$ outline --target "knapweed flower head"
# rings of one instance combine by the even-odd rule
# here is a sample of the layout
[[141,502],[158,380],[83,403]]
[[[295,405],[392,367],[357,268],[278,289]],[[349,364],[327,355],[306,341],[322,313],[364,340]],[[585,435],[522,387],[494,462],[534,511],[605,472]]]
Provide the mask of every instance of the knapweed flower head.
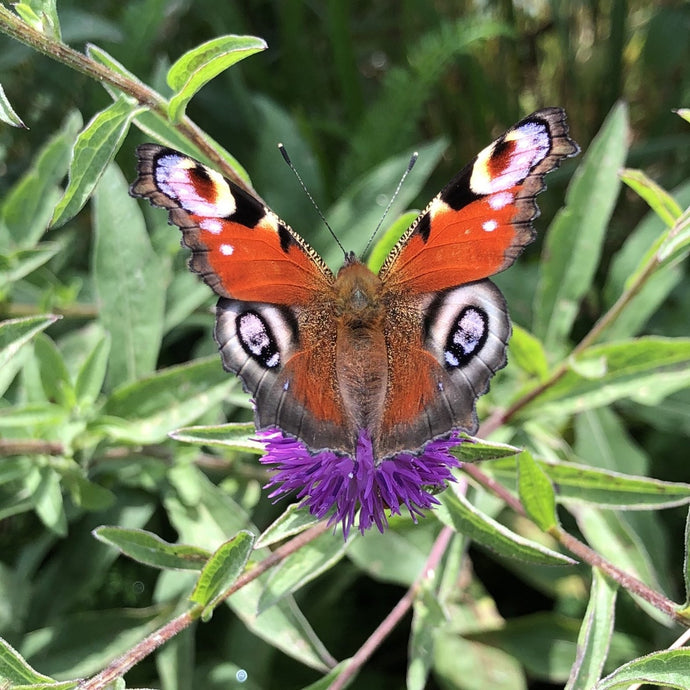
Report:
[[444,488],[448,480],[453,481],[451,469],[462,464],[448,451],[462,441],[455,432],[446,439],[429,441],[419,453],[404,452],[377,462],[374,457],[371,440],[366,432],[360,431],[354,458],[328,450],[312,453],[299,441],[283,434],[280,429],[272,428],[259,433],[259,440],[265,443],[267,453],[260,459],[263,464],[276,466],[276,472],[265,488],[277,487],[268,496],[277,499],[293,491],[311,514],[322,519],[334,509],[328,524],[341,523],[346,539],[359,511],[358,529],[363,533],[374,524],[382,533],[387,525],[386,509],[393,514],[400,514],[402,505],[406,507],[414,521],[424,515],[424,511],[439,503],[432,492]]

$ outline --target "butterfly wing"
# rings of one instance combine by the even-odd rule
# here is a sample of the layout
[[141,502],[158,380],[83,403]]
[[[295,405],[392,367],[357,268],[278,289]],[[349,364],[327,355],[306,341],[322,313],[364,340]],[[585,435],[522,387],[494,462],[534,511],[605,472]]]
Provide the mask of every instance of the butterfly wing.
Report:
[[531,221],[539,214],[534,196],[544,189],[543,176],[556,168],[564,158],[575,155],[580,148],[569,138],[564,110],[557,108],[548,108],[536,112],[519,122],[476,156],[432,201],[395,246],[378,275],[391,287],[396,286],[413,293],[425,293],[445,289],[488,277],[509,267],[521,252],[535,237]]
[[318,254],[259,200],[218,173],[182,153],[153,144],[144,144],[137,149],[139,176],[131,188],[131,193],[169,211],[170,221],[183,231],[183,244],[192,250],[189,266],[219,295],[215,334],[225,369],[238,375],[255,402],[257,429],[276,426],[306,442],[311,448],[350,448],[344,429],[338,387],[327,383],[335,380],[335,358],[330,354],[335,339],[331,305],[333,276]]
[[475,434],[478,425],[475,410],[476,399],[488,390],[490,378],[506,363],[506,346],[512,330],[502,294],[486,277],[508,268],[535,235],[531,222],[539,212],[534,198],[544,187],[543,176],[580,149],[568,136],[565,114],[560,108],[549,108],[534,113],[515,125],[475,157],[434,199],[396,245],[379,273],[390,305],[385,326],[389,353],[389,383],[378,446],[386,453],[421,445],[424,441],[458,429]]
[[212,169],[177,151],[153,144],[144,144],[137,148],[139,176],[131,188],[132,195],[147,198],[155,205],[169,210],[170,221],[183,231],[183,244],[191,250],[190,269],[198,274],[219,296],[247,301],[297,305],[307,304],[317,291],[326,289],[333,279],[331,272],[315,251],[297,234],[256,198]]

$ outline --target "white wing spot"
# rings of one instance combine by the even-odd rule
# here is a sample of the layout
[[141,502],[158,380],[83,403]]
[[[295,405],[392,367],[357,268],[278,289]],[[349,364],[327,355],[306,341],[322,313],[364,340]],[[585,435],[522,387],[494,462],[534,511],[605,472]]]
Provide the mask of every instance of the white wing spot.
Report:
[[222,233],[223,224],[220,220],[213,218],[205,218],[199,222],[199,226],[204,230],[216,235]]
[[221,244],[220,246],[220,250],[223,255],[228,256],[232,255],[234,252],[234,248],[232,245],[228,244]]
[[488,198],[488,203],[490,207],[494,210],[500,210],[514,202],[514,195],[509,192],[500,192],[490,195]]
[[487,232],[491,232],[495,230],[498,226],[498,224],[496,220],[490,219],[492,220],[485,221],[482,225],[483,230]]

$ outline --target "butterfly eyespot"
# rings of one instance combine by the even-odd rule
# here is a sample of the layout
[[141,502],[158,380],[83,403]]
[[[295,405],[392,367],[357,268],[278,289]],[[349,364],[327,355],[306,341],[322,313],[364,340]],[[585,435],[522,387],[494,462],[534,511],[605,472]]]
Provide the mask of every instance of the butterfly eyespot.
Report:
[[236,321],[237,334],[240,342],[246,353],[264,367],[270,369],[280,366],[280,353],[275,339],[266,321],[256,311],[245,311],[237,316]]
[[447,337],[444,353],[446,365],[451,368],[456,368],[464,365],[472,359],[483,347],[488,335],[488,318],[486,312],[476,307],[468,306],[461,311]]

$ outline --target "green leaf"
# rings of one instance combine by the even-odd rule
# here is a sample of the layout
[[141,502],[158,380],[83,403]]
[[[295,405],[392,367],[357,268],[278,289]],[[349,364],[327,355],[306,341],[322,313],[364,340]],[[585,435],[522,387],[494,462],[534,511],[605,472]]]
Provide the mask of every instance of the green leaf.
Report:
[[667,265],[677,263],[684,259],[687,255],[690,244],[690,214],[687,213],[680,218],[663,239],[658,252],[658,260]]
[[[234,593],[227,603],[250,631],[274,647],[311,668],[325,672],[334,661],[291,597],[286,598],[260,615],[255,615],[266,578],[265,574]],[[194,502],[169,494],[165,497],[165,505],[168,516],[181,541],[213,549],[239,529],[254,529],[242,508],[223,490],[215,486],[195,467],[191,466],[184,478],[184,492],[196,495]],[[252,556],[257,561],[271,553],[264,548]]]
[[263,593],[259,601],[258,609],[259,613],[271,607],[288,595],[294,593],[306,584],[328,570],[342,559],[345,553],[348,542],[356,538],[356,533],[352,534],[348,541],[342,539],[328,531],[306,544],[296,552],[289,556],[270,574]]
[[212,555],[203,568],[193,592],[190,596],[191,601],[203,606],[202,619],[206,621],[211,617],[213,611],[223,600],[223,596],[229,588],[242,573],[253,549],[254,535],[248,531],[241,531],[234,537],[220,546]]
[[53,340],[42,333],[35,338],[34,351],[39,370],[41,383],[46,400],[56,403],[66,408],[71,408],[75,402],[74,392],[72,382],[63,357]]
[[[539,460],[538,463],[554,485],[558,486],[558,502],[578,502],[595,504],[610,508],[637,510],[664,508],[687,504],[690,499],[690,484],[667,482],[651,478],[631,476],[612,471],[594,468],[573,462],[560,462]],[[499,460],[492,463],[490,469],[492,476],[503,479],[515,479],[516,469],[513,460]]]
[[528,451],[524,451],[517,457],[518,467],[518,491],[520,499],[528,515],[542,530],[547,531],[557,526],[558,522],[556,511],[556,502],[554,488],[546,473],[534,459]]
[[88,354],[79,368],[75,383],[75,395],[78,402],[82,405],[95,402],[102,388],[105,378],[111,341],[107,333],[98,339],[94,347]]
[[69,183],[62,198],[56,207],[52,217],[51,226],[56,227],[63,224],[76,215],[90,196],[109,164],[113,159],[126,135],[132,119],[144,109],[127,97],[122,96],[106,109],[95,115],[79,135],[75,144],[69,174]]
[[250,36],[227,35],[215,38],[200,45],[181,56],[169,69],[167,79],[169,85],[176,93],[170,100],[168,112],[171,120],[176,123],[182,118],[187,104],[196,93],[209,81],[242,59],[267,48],[266,42],[262,39]]
[[566,206],[557,214],[546,237],[542,273],[536,297],[534,332],[543,342],[547,352],[563,349],[578,311],[581,300],[588,292],[598,264],[607,225],[618,195],[620,184],[618,173],[624,162],[627,150],[628,127],[627,110],[624,105],[618,103],[610,113],[600,132],[592,143],[570,184],[566,199]]
[[521,418],[560,416],[606,405],[623,398],[631,398],[643,404],[654,405],[671,393],[690,385],[690,339],[653,337],[644,337],[639,339],[593,346],[578,355],[574,362],[581,373],[591,363],[593,371],[603,371],[601,376],[584,376],[571,368],[555,383],[542,394],[527,404],[520,412]]
[[218,357],[214,355],[205,359],[161,370],[152,375],[132,384],[128,384],[117,389],[106,402],[103,413],[120,419],[102,418],[99,424],[115,438],[136,443],[157,443],[163,441],[170,431],[193,421],[224,399],[230,389],[237,385],[236,379],[223,373]]
[[529,540],[515,533],[472,506],[468,500],[448,489],[440,497],[441,504],[435,513],[442,522],[456,531],[502,556],[542,565],[571,565],[575,563],[572,559]]
[[516,324],[513,324],[513,330],[511,338],[509,342],[509,363],[518,367],[528,374],[539,379],[545,378],[548,373],[549,367],[545,350],[541,341],[536,337]]
[[256,548],[268,547],[278,542],[300,533],[317,523],[319,519],[310,514],[307,508],[299,508],[299,504],[290,504],[285,510],[259,537],[256,543]]
[[183,427],[170,433],[171,438],[179,441],[193,444],[237,450],[258,454],[265,454],[265,444],[255,439],[256,433],[255,425],[251,422],[241,423],[230,423],[218,425]]
[[419,211],[413,210],[402,214],[386,229],[382,232],[380,239],[374,243],[368,259],[367,264],[372,271],[378,272],[388,256],[390,252],[400,239],[405,232],[419,215]]
[[40,315],[28,317],[7,320],[0,322],[0,370],[15,356],[22,346],[28,342],[40,332],[44,330],[61,318],[60,316],[50,315]]
[[465,441],[449,450],[453,455],[462,461],[467,462],[477,462],[485,460],[490,460],[512,456],[522,453],[522,449],[506,444],[486,441],[466,434],[461,434],[461,438]]
[[687,683],[690,676],[690,649],[684,648],[682,649],[662,650],[634,660],[622,666],[596,684],[595,690],[612,690],[616,688],[627,688],[633,683],[639,683],[687,690]]
[[93,263],[94,281],[99,299],[99,318],[106,332],[110,333],[112,344],[109,361],[108,382],[110,386],[131,382],[154,371],[162,337],[165,302],[166,273],[161,261],[152,249],[141,212],[136,201],[129,196],[127,183],[117,166],[108,166],[94,196],[94,221],[95,235]]
[[60,475],[50,467],[41,467],[39,470],[41,479],[33,497],[36,513],[46,527],[57,535],[63,537],[67,536],[67,520],[64,509],[60,479]]
[[6,682],[10,684],[8,687],[14,687],[21,684],[34,684],[54,682],[50,677],[40,674],[33,669],[16,650],[11,647],[4,639],[0,638],[0,682]]
[[409,647],[409,656],[407,672],[407,690],[424,690],[427,686],[428,678],[433,662],[435,640],[441,633],[442,627],[446,622],[446,617],[442,608],[438,601],[432,586],[433,580],[425,578],[422,582],[421,590],[414,600],[412,626]]
[[682,118],[688,122],[689,124],[690,122],[690,108],[680,108],[673,111],[675,112]]
[[14,9],[21,18],[35,29],[58,42],[61,42],[61,37],[60,26],[56,8],[56,0],[25,0],[27,1],[14,4]]
[[0,87],[0,120],[11,126],[20,128],[29,129],[14,110],[9,101],[1,84]]
[[370,530],[350,543],[347,554],[349,559],[363,572],[376,582],[391,583],[408,587],[418,578],[423,568],[437,531],[436,524],[433,532],[428,532],[428,538],[424,538],[424,528],[430,529],[425,525],[413,525],[409,521],[398,529],[390,529],[384,534]]
[[667,226],[672,227],[680,216],[682,212],[681,208],[672,196],[640,170],[628,169],[623,169],[620,174],[622,180],[642,198],[645,200],[650,207],[662,220]]
[[[569,510],[575,517],[580,530],[591,547],[622,570],[635,576],[657,591],[662,591],[657,574],[658,567],[664,568],[663,564],[654,562],[648,546],[626,520],[625,516],[609,510],[603,510],[582,504],[569,506]],[[636,595],[632,589],[628,591],[636,602],[650,617],[659,622],[668,622],[667,616],[641,597]]]
[[593,568],[591,591],[587,608],[578,637],[576,658],[565,690],[588,690],[594,687],[601,674],[609,650],[615,615],[616,587],[598,568]]
[[153,533],[143,530],[106,526],[99,526],[92,533],[99,541],[111,545],[130,558],[144,564],[163,569],[202,570],[211,555],[209,551],[197,547],[184,544],[172,544],[165,541]]
[[[352,249],[357,255],[361,254],[371,234],[377,226],[392,194],[401,176],[408,166],[413,149],[409,150],[387,159],[363,175],[348,187],[335,204],[326,211],[325,215],[344,246]],[[448,142],[440,140],[418,147],[419,157],[417,163],[401,189],[389,212],[393,218],[402,213],[417,196],[443,154]],[[327,263],[342,262],[342,254],[338,248],[331,245],[323,255]]]
[[[616,254],[611,263],[604,290],[604,308],[609,310],[625,289],[629,290],[634,280],[647,270],[648,263],[661,249],[673,231],[666,230],[663,223],[656,213],[650,210],[627,237],[623,246]],[[637,334],[649,319],[654,316],[672,291],[684,278],[683,266],[671,263],[654,272],[645,282],[613,324],[606,330],[604,337],[611,342]],[[690,182],[673,189],[673,195],[683,206],[690,205]]]
[[46,242],[40,244],[33,248],[29,249],[22,249],[13,253],[6,258],[0,256],[0,285],[7,285],[17,282],[37,269],[42,266],[55,256],[62,248],[59,243]]
[[686,518],[684,541],[684,553],[683,572],[686,598],[684,603],[679,612],[687,616],[690,611],[690,510]]
[[65,119],[60,129],[42,147],[20,179],[8,192],[2,204],[2,220],[7,227],[13,242],[20,248],[32,248],[45,232],[61,194],[60,184],[67,172],[75,140],[83,124],[80,112],[72,111]]

